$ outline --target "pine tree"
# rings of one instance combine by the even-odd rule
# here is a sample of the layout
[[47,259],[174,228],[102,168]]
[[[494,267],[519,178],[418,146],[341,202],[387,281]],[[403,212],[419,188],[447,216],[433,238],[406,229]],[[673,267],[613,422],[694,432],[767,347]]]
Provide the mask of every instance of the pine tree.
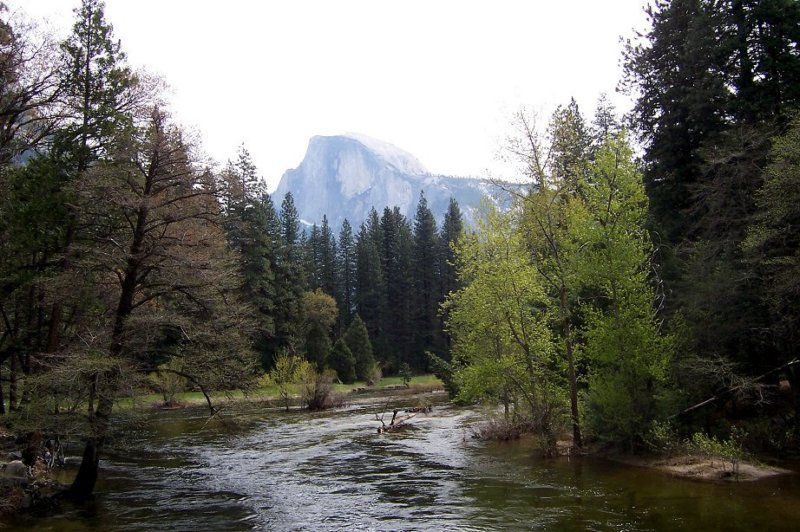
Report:
[[396,361],[406,359],[410,356],[413,347],[412,316],[413,300],[411,270],[411,235],[409,223],[397,207],[390,209],[386,207],[380,220],[381,246],[379,251],[381,266],[385,283],[385,298],[387,311],[381,328],[385,337],[385,344],[381,346],[384,358],[393,360],[392,366],[397,367]]
[[350,323],[351,317],[355,311],[356,297],[356,246],[353,238],[352,229],[349,222],[345,219],[340,230],[337,253],[337,289],[335,293],[340,310],[339,318],[340,318],[339,330],[344,330]]
[[320,258],[321,250],[320,232],[317,225],[313,224],[308,234],[308,238],[301,244],[302,252],[303,268],[306,273],[306,285],[309,289],[313,290],[321,288]]
[[328,357],[328,366],[335,371],[340,381],[345,384],[351,384],[355,382],[356,378],[356,361],[354,356],[343,339],[339,339],[335,343]]
[[416,300],[414,321],[416,332],[415,350],[412,360],[407,361],[415,370],[424,370],[427,363],[424,353],[429,350],[439,354],[442,349],[441,327],[438,316],[438,306],[440,290],[439,251],[440,247],[435,219],[427,204],[425,196],[421,193],[414,221],[413,270],[414,289]]
[[[444,302],[450,294],[455,293],[460,287],[456,265],[455,248],[463,235],[463,218],[457,201],[451,197],[444,219],[439,241],[441,248],[439,255],[441,278],[441,291],[439,297],[440,302]],[[445,332],[444,337],[448,350],[441,354],[446,362],[449,356],[449,349],[451,345],[451,336]],[[446,313],[442,317],[446,322]]]
[[319,286],[322,290],[328,294],[336,294],[337,290],[336,260],[337,254],[335,237],[328,222],[327,216],[323,214],[323,218],[319,236],[318,278]]
[[598,99],[593,119],[589,129],[591,140],[591,145],[592,157],[596,154],[597,150],[601,147],[609,136],[614,137],[618,135],[622,128],[621,124],[614,106],[610,101],[605,93],[601,93]]
[[287,193],[282,202],[280,215],[278,220],[280,243],[276,255],[275,278],[276,276],[275,321],[277,347],[284,346],[294,349],[301,335],[302,319],[302,312],[301,303],[306,284],[305,270],[302,263],[302,251],[300,221],[291,193]]
[[379,250],[382,248],[382,234],[380,224],[380,218],[374,207],[372,207],[365,223],[367,231],[374,244],[376,249]]
[[442,282],[442,293],[440,299],[443,300],[450,293],[458,290],[458,279],[455,264],[455,260],[454,247],[462,236],[464,231],[463,218],[458,203],[454,198],[450,198],[448,209],[444,217],[440,238],[441,247],[440,256],[441,265],[440,267]]
[[[800,290],[800,234],[797,230],[800,224],[800,121],[800,116],[793,121],[785,134],[775,138],[770,154],[770,161],[765,170],[764,183],[756,198],[758,208],[751,222],[745,244],[749,262],[758,278],[763,279],[759,296],[770,317],[769,330],[774,349],[763,360],[764,367],[776,367],[797,357],[800,352]],[[795,407],[800,410],[800,370],[787,371],[795,397]]]
[[625,86],[639,95],[632,115],[647,145],[645,182],[657,231],[661,240],[674,245],[685,239],[691,231],[691,223],[685,214],[691,205],[691,189],[703,173],[698,151],[705,143],[719,134],[723,127],[727,98],[725,80],[720,68],[720,49],[715,37],[715,13],[705,0],[673,0],[659,3],[647,10],[651,26],[646,36],[648,43],[628,46],[625,53]]
[[763,363],[773,347],[754,331],[768,329],[767,313],[760,303],[760,284],[742,256],[742,244],[751,215],[756,211],[755,192],[761,183],[771,137],[784,128],[791,108],[800,103],[800,59],[795,52],[800,44],[800,8],[797,3],[780,0],[676,0],[658,3],[650,12],[649,43],[626,49],[626,84],[639,93],[634,115],[646,145],[645,181],[660,253],[668,313],[680,310],[693,331],[692,346],[699,353],[725,354],[757,373],[765,370]]
[[357,313],[365,318],[365,323],[373,342],[381,338],[383,334],[382,326],[386,310],[385,297],[385,283],[380,261],[379,253],[374,241],[368,233],[366,226],[362,224],[356,239],[356,295],[355,304]]
[[64,155],[78,172],[85,170],[91,162],[106,153],[112,140],[122,132],[129,131],[132,125],[132,110],[141,96],[134,91],[137,80],[125,63],[126,56],[121,50],[120,42],[114,40],[112,26],[104,20],[104,3],[100,0],[83,0],[80,7],[75,10],[76,21],[72,33],[62,45],[66,61],[62,75],[65,98],[71,124],[57,135],[56,151]]
[[578,181],[586,175],[586,164],[591,141],[588,133],[586,123],[573,97],[566,107],[560,106],[554,111],[549,125],[550,145],[550,168],[552,176],[571,190],[578,190]]
[[315,322],[311,325],[306,335],[305,342],[305,346],[306,358],[310,363],[314,364],[318,371],[322,371],[328,364],[328,355],[331,350],[331,345],[328,333],[322,324]]
[[275,332],[274,316],[276,295],[274,265],[275,260],[274,233],[274,208],[247,149],[243,145],[239,147],[236,163],[229,162],[218,179],[222,202],[222,222],[230,247],[238,252],[240,258],[241,286],[242,295],[253,304],[257,312],[256,321],[258,325],[254,342],[265,368],[274,359],[270,344]]
[[356,377],[358,380],[367,381],[371,378],[371,374],[376,363],[373,353],[372,347],[366,327],[359,315],[356,315],[344,335],[343,339],[353,355],[355,360],[355,367]]

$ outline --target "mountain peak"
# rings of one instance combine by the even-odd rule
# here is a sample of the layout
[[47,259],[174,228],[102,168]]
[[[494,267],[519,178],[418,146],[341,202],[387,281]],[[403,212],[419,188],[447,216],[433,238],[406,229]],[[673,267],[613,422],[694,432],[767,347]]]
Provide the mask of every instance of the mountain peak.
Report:
[[390,143],[359,133],[347,132],[343,137],[358,141],[377,156],[400,171],[410,175],[426,175],[430,173],[415,156],[408,152]]
[[380,212],[386,207],[398,207],[407,218],[412,219],[422,190],[434,215],[441,220],[451,197],[458,201],[467,222],[472,223],[477,216],[481,200],[485,195],[494,196],[496,191],[484,180],[431,175],[415,156],[389,143],[361,134],[349,133],[344,135],[311,137],[303,160],[297,168],[286,171],[282,177],[273,198],[277,207],[287,192],[291,192],[300,217],[312,223],[320,223],[323,215],[327,216],[332,227],[339,227],[346,217],[355,228],[365,220],[373,207]]

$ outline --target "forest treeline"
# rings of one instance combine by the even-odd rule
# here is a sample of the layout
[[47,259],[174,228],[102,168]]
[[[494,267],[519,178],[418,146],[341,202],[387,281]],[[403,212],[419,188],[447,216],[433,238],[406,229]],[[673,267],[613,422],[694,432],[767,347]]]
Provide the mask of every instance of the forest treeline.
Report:
[[[203,392],[247,387],[265,371],[298,356],[319,372],[331,367],[342,381],[374,380],[377,371],[436,371],[456,399],[500,405],[512,430],[534,429],[544,436],[549,450],[567,427],[577,447],[588,438],[639,446],[670,430],[688,434],[701,428],[725,439],[740,425],[760,449],[778,453],[797,448],[800,375],[795,360],[800,296],[797,229],[800,217],[800,5],[792,0],[677,0],[656,2],[648,10],[650,28],[625,46],[622,88],[636,99],[634,110],[622,120],[604,98],[589,123],[574,101],[557,108],[545,125],[521,111],[505,149],[531,184],[525,193],[514,187],[515,207],[503,213],[486,204],[486,217],[474,231],[463,228],[458,205],[452,201],[440,229],[422,195],[413,220],[388,207],[358,227],[302,226],[290,194],[274,206],[245,147],[221,169],[208,164],[191,137],[169,117],[160,80],[131,68],[104,15],[101,0],[82,0],[67,40],[55,42],[0,6],[0,411],[13,431],[37,429],[83,439],[86,449],[71,493],[80,498],[92,492],[115,401],[147,388],[152,374],[176,375]],[[796,410],[781,408],[779,381],[788,381]],[[708,397],[724,397],[703,409],[687,410]]]
[[[457,247],[457,269],[462,288],[449,296],[447,326],[452,338],[452,362],[438,364],[451,390],[464,401],[488,400],[504,405],[509,431],[531,428],[545,436],[551,451],[567,419],[578,447],[584,436],[639,448],[675,445],[699,431],[728,447],[780,454],[797,451],[800,441],[800,367],[797,362],[800,290],[798,242],[800,137],[800,4],[790,0],[675,0],[654,2],[647,10],[650,27],[624,46],[621,88],[635,98],[635,106],[623,122],[630,133],[611,127],[594,136],[574,102],[558,109],[544,126],[522,112],[516,118],[517,133],[506,148],[533,184],[510,213],[491,213],[477,234],[467,235]],[[644,154],[634,157],[628,136],[635,135]],[[600,109],[595,119],[614,116]]]
[[220,219],[227,232],[229,243],[242,259],[243,291],[247,300],[256,304],[258,336],[255,346],[265,369],[270,369],[277,353],[302,354],[323,369],[331,338],[342,337],[356,317],[363,321],[382,370],[395,374],[404,363],[417,372],[424,372],[429,364],[424,352],[430,351],[446,357],[446,336],[443,330],[439,308],[446,295],[456,287],[456,276],[453,264],[453,246],[463,231],[463,221],[457,201],[451,200],[440,230],[422,192],[414,219],[410,222],[397,207],[384,209],[381,216],[373,207],[365,221],[355,231],[346,218],[336,236],[324,215],[321,225],[302,227],[290,191],[277,210],[243,147],[236,161],[228,164],[219,175]]

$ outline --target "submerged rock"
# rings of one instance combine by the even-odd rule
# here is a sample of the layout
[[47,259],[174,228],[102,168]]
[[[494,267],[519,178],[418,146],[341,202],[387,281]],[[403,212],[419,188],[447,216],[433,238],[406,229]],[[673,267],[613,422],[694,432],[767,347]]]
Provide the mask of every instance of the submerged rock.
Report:
[[6,478],[23,479],[27,480],[28,476],[28,468],[21,460],[15,460],[5,465],[2,469],[2,476]]

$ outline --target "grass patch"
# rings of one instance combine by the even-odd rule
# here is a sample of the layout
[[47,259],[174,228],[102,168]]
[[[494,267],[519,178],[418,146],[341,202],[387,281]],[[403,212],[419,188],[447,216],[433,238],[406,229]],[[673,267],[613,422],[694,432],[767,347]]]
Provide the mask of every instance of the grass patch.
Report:
[[[339,394],[349,394],[356,390],[364,389],[373,390],[398,389],[407,390],[411,393],[421,393],[443,389],[442,383],[434,374],[426,374],[413,377],[408,386],[404,386],[402,377],[396,376],[382,378],[376,385],[369,387],[362,380],[351,384],[334,383],[333,391]],[[227,392],[210,392],[210,396],[215,403],[231,401],[276,401],[280,399],[278,385],[268,385],[249,390],[246,395],[242,391],[238,390]],[[148,393],[132,397],[120,398],[115,405],[121,410],[128,410],[136,408],[149,408],[163,403],[163,395],[156,393]],[[191,391],[175,394],[174,401],[178,404],[188,406],[201,406],[207,403],[202,393],[198,391]],[[299,391],[295,394],[295,398],[299,398]]]

